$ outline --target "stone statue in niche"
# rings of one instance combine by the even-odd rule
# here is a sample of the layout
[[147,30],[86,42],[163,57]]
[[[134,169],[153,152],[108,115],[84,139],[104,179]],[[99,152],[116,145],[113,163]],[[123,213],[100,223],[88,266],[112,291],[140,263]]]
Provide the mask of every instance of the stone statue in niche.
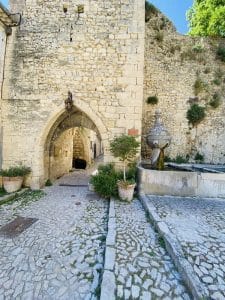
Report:
[[68,92],[68,96],[66,100],[65,101],[65,109],[69,112],[72,110],[73,106],[73,97],[71,92],[69,90]]
[[151,163],[151,164],[154,169],[163,170],[164,168],[164,149],[170,145],[171,141],[171,137],[169,133],[165,128],[163,124],[161,116],[161,111],[156,109],[155,114],[155,122],[153,128],[150,129],[147,135],[147,143],[152,150]]

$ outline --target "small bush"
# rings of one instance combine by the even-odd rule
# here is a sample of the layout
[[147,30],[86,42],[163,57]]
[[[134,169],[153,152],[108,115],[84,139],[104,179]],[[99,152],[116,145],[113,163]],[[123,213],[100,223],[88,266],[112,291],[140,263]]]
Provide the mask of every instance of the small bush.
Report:
[[194,93],[196,96],[200,93],[205,89],[206,85],[201,78],[198,77],[195,82],[193,86],[194,90]]
[[97,175],[91,176],[91,180],[90,181],[93,186],[94,186],[94,190],[101,196],[108,199],[111,197],[117,197],[117,180],[118,182],[120,176],[118,172],[116,172],[116,171],[113,164],[106,164],[108,165],[99,166]]
[[195,44],[192,48],[193,51],[197,53],[202,53],[204,50],[203,46],[200,44]]
[[52,183],[50,179],[49,179],[45,182],[45,186],[52,186]]
[[205,107],[200,106],[197,104],[192,104],[190,108],[187,112],[187,118],[189,122],[190,123],[194,126],[195,126],[199,123],[204,119],[206,114],[205,113]]
[[225,62],[225,47],[220,45],[217,50],[216,55],[217,53],[217,58],[224,62]]
[[224,72],[219,68],[215,70],[214,75],[215,78],[222,79],[222,78],[224,74]]
[[197,152],[194,159],[195,159],[195,161],[199,162],[203,162],[204,160],[204,155],[203,155],[198,152]]
[[216,108],[219,107],[220,103],[221,105],[221,98],[220,94],[216,93],[213,95],[213,97],[209,103],[209,104],[212,108]]
[[161,43],[162,42],[163,42],[164,37],[163,32],[157,32],[155,38],[157,41]]
[[0,188],[0,197],[1,197],[7,194],[7,192],[3,189],[5,188]]
[[158,103],[158,98],[155,94],[155,96],[149,96],[146,101],[148,103],[146,104],[150,104],[154,105]]
[[190,157],[185,156],[187,157],[180,156],[182,155],[177,155],[175,159],[174,158],[174,162],[178,164],[187,163],[189,158]]
[[172,160],[169,156],[165,156],[164,159],[165,162],[172,162]]
[[221,80],[217,78],[212,81],[213,83],[214,84],[218,86],[221,85]]
[[210,72],[210,68],[208,67],[206,67],[204,71],[205,74],[209,74]]
[[213,83],[216,85],[220,85],[222,83],[222,79],[224,74],[222,70],[219,68],[214,72],[214,78]]
[[3,170],[0,171],[0,175],[3,176],[7,177],[11,177],[24,176],[30,173],[31,171],[32,170],[28,167],[22,166],[17,166],[15,167],[11,167],[7,169]]
[[184,163],[188,163],[189,159],[189,155],[186,155],[186,157],[180,156],[182,155],[177,155],[174,159],[167,156],[163,159],[167,162],[173,162],[179,164]]

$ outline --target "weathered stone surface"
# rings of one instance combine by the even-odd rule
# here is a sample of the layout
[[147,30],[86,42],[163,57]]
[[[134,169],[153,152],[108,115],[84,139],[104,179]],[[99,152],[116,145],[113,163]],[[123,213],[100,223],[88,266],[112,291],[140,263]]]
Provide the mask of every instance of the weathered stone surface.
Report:
[[182,283],[179,275],[175,270],[174,266],[170,258],[158,241],[158,237],[146,218],[144,210],[138,200],[135,200],[130,204],[119,202],[115,202],[116,221],[116,239],[115,248],[116,250],[115,271],[117,286],[117,297],[122,293],[121,288],[123,291],[124,299],[128,299],[131,294],[132,299],[165,299],[162,297],[167,296],[172,300],[174,293],[178,297],[182,297],[187,293]]
[[158,214],[161,218],[168,226],[170,230],[181,246],[185,256],[193,268],[189,273],[193,273],[199,280],[211,299],[223,299],[225,296],[225,287],[224,283],[225,271],[221,266],[225,265],[224,249],[225,233],[224,229],[225,225],[224,215],[225,203],[224,199],[197,198],[173,197],[148,196],[148,201],[155,205]]
[[[17,236],[12,239],[0,236],[0,267],[1,271],[0,278],[1,291],[4,299],[74,299],[74,300],[94,298],[100,284],[100,274],[103,269],[103,261],[107,223],[108,203],[99,198],[91,200],[87,188],[71,187],[64,187],[57,185],[45,189],[46,195],[39,200],[35,202],[36,199],[34,193],[28,192],[20,196],[18,201],[0,206],[0,227],[14,219],[14,214],[26,217],[33,217],[39,219],[35,224]],[[73,181],[77,179],[85,179],[83,172],[76,172],[61,179],[58,183]],[[75,197],[70,197],[75,194],[82,204],[77,207]]]

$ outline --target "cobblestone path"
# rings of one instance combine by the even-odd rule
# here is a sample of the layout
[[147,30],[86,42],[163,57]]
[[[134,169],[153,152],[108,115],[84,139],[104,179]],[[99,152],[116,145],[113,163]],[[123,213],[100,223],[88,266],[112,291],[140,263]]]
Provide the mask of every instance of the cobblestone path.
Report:
[[[86,187],[66,187],[56,185],[45,189],[46,195],[36,202],[35,197],[30,192],[20,198],[20,200],[12,204],[4,205],[0,207],[0,225],[3,225],[15,219],[16,215],[32,218],[36,218],[39,220],[18,236],[13,238],[8,238],[0,235],[0,299],[22,299],[27,300],[32,299],[62,299],[75,300],[84,299],[97,299],[99,286],[99,278],[102,271],[107,223],[107,219],[108,205],[107,201],[100,199],[88,191]],[[63,182],[65,178],[57,183]]]
[[208,293],[210,299],[221,300],[225,299],[225,199],[209,199],[191,198],[169,197],[149,196],[148,198],[155,206],[159,215],[167,224],[171,231],[175,234],[181,245],[185,256],[192,265],[196,274],[207,289]]
[[146,218],[145,212],[141,204],[138,200],[134,200],[131,204],[115,201],[116,225],[116,252],[115,271],[117,291],[117,299],[166,299],[170,300],[181,299],[190,299],[182,283],[179,275],[175,269],[170,257],[165,253],[163,242],[156,234]]

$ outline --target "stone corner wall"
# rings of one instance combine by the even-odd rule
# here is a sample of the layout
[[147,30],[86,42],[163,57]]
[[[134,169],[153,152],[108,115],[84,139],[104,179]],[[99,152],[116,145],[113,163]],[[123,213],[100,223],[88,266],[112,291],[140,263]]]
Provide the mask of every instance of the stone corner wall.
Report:
[[[74,106],[78,109],[86,107],[83,111],[94,122],[98,122],[104,129],[103,144],[107,145],[108,141],[116,135],[123,133],[127,133],[129,129],[136,128],[140,134],[142,127],[141,121],[142,115],[143,90],[144,46],[144,0],[118,1],[113,0],[97,1],[82,0],[82,2],[68,0],[66,4],[62,1],[52,0],[26,1],[10,0],[10,6],[13,12],[22,12],[22,22],[20,27],[13,30],[13,38],[10,42],[7,50],[5,79],[3,89],[4,100],[3,109],[4,121],[3,119],[4,135],[3,155],[4,165],[8,166],[20,162],[32,167],[34,178],[44,178],[43,155],[44,151],[43,146],[40,142],[46,129],[46,124],[50,124],[53,113],[58,114],[70,90],[73,94]],[[78,7],[82,3],[84,11],[78,15]],[[109,150],[105,146],[105,161],[109,156]]]
[[[142,121],[143,135],[147,134],[154,121],[154,114],[156,109],[161,109],[165,126],[172,135],[172,144],[166,151],[166,155],[171,158],[175,158],[179,155],[185,158],[186,156],[190,157],[190,161],[194,161],[196,154],[200,154],[204,156],[204,161],[212,163],[225,163],[225,121],[224,117],[225,113],[225,63],[215,57],[219,45],[224,44],[224,39],[196,38],[181,35],[176,32],[171,24],[165,21],[161,15],[153,15],[146,24],[145,37],[145,56],[143,118]],[[205,108],[206,116],[203,121],[196,126],[189,124],[187,118],[187,112],[194,103]],[[151,154],[143,137],[142,156],[148,158]],[[213,108],[210,103],[216,93],[220,98],[220,103],[217,108]],[[158,104],[154,105],[146,103],[147,97],[156,95],[158,98]],[[199,89],[193,88],[197,81],[202,83]]]

